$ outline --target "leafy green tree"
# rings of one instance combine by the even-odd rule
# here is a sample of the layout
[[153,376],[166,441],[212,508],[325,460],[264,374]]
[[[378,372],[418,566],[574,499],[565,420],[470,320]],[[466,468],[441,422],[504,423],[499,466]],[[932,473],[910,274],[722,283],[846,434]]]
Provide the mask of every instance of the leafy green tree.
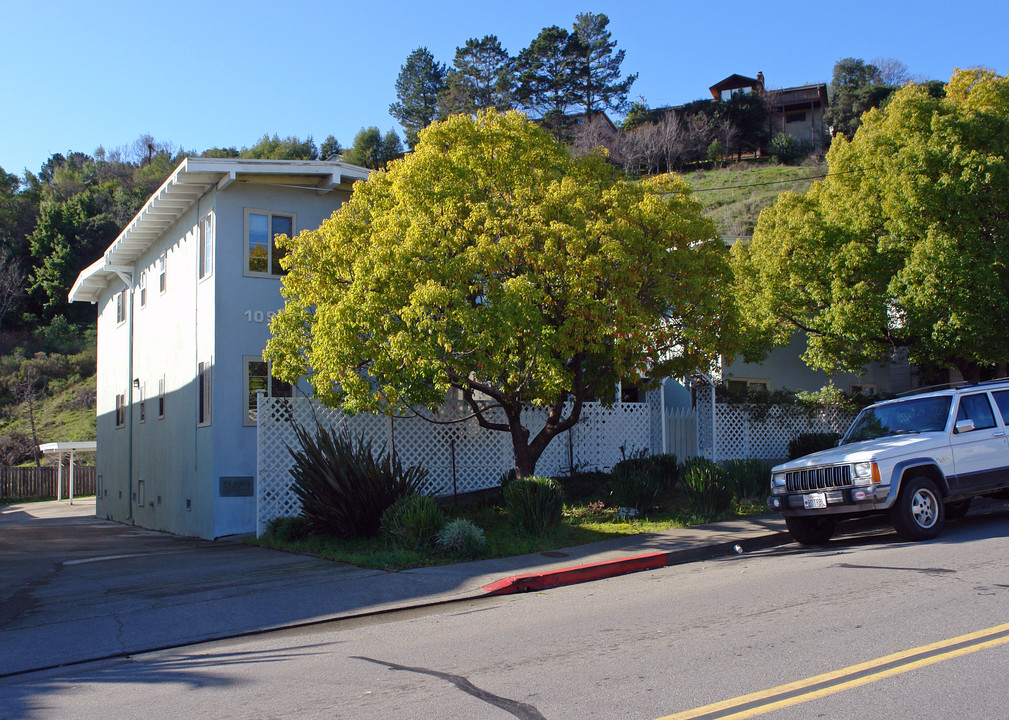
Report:
[[457,48],[452,70],[447,73],[445,88],[439,98],[439,114],[442,118],[455,113],[475,114],[480,111],[493,108],[502,111],[510,110],[515,104],[515,73],[514,62],[495,35],[488,35],[481,39],[469,39],[463,47]]
[[1009,361],[1009,318],[1003,310],[1009,301],[1009,147],[1009,79],[984,70],[956,71],[943,98],[934,97],[926,87],[910,84],[897,91],[885,109],[869,111],[851,141],[837,137],[827,155],[830,175],[803,195],[785,193],[760,216],[750,247],[737,244],[733,252],[742,317],[750,319],[754,334],[769,343],[783,343],[798,329],[807,334],[806,363],[825,370],[857,370],[904,347],[912,363],[958,369],[966,379],[977,379],[991,372],[993,365]]
[[343,158],[346,162],[363,167],[374,169],[384,169],[388,162],[402,155],[403,151],[402,144],[395,130],[389,130],[384,137],[376,126],[362,128],[355,137],[353,146],[343,154]]
[[621,77],[621,67],[625,54],[624,50],[616,51],[616,44],[607,28],[609,20],[605,14],[583,13],[577,15],[571,35],[570,54],[572,61],[570,78],[572,94],[576,99],[574,104],[588,116],[608,110],[623,111],[627,108],[627,95],[638,74]]
[[31,178],[22,181],[19,177],[0,168],[0,247],[9,248],[16,257],[27,257],[28,251],[27,238],[33,230],[38,218],[41,187],[37,180],[33,183]]
[[333,135],[329,135],[323,142],[320,147],[319,154],[320,159],[325,160],[341,154],[343,150],[338,140]]
[[413,51],[408,57],[397,78],[396,85],[397,102],[390,105],[389,113],[399,120],[404,130],[409,148],[413,149],[418,141],[419,132],[431,124],[437,116],[439,95],[444,91],[446,80],[446,67],[436,61],[430,51],[424,46]]
[[253,159],[317,160],[319,156],[317,148],[311,135],[303,141],[295,136],[281,138],[276,133],[272,136],[265,134],[256,144],[248,148],[243,148],[240,154],[240,158]]
[[[553,438],[577,424],[584,401],[594,397],[610,402],[620,378],[659,378],[708,366],[725,344],[724,330],[734,327],[726,250],[683,180],[669,176],[637,183],[626,182],[600,155],[574,157],[545,130],[518,113],[488,112],[475,117],[456,115],[423,131],[414,152],[355,188],[350,201],[319,228],[282,242],[288,250],[283,290],[287,303],[273,322],[266,352],[277,376],[290,380],[306,375],[322,400],[350,411],[402,412],[405,406],[437,408],[453,389],[461,395],[482,427],[510,433],[518,475],[533,475],[538,458]],[[522,420],[527,403],[546,409],[546,425],[534,433]]]
[[521,51],[516,60],[516,70],[518,78],[517,93],[520,105],[534,116],[546,119],[563,116],[575,101],[572,76],[574,70],[570,34],[559,26],[550,26],[542,30],[527,48]]
[[851,139],[860,125],[862,115],[870,109],[882,106],[894,91],[894,87],[882,84],[882,76],[879,68],[860,59],[845,58],[835,63],[830,90],[830,104],[825,111],[824,116],[826,122],[832,128],[834,135],[841,134]]

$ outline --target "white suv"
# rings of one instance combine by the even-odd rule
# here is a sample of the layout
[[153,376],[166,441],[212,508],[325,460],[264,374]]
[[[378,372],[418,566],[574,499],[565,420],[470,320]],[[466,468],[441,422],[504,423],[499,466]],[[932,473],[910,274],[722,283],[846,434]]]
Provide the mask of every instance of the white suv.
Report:
[[887,512],[896,531],[907,540],[925,540],[939,535],[945,520],[964,516],[974,496],[1006,492],[1009,487],[1009,442],[1006,435],[1009,418],[1009,379],[911,395],[870,405],[861,412],[835,448],[814,453],[773,468],[768,507],[782,512],[793,539],[804,544],[823,544],[832,536],[837,521],[861,514]]

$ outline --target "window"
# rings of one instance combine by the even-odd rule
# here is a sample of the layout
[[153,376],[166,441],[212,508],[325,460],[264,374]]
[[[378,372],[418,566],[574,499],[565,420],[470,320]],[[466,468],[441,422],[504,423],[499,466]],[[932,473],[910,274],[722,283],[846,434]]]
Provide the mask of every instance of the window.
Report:
[[139,413],[139,423],[144,423],[146,419],[146,384],[142,385],[140,390]]
[[211,388],[211,367],[210,363],[202,362],[198,364],[198,426],[209,426],[211,423],[211,401],[212,397]]
[[965,395],[961,398],[956,421],[973,420],[975,430],[992,428],[996,425],[993,412],[986,394]]
[[293,397],[293,387],[288,383],[273,377],[270,365],[260,358],[244,357],[245,367],[246,405],[244,419],[244,425],[255,425],[257,420],[258,391],[264,391],[267,397]]
[[162,254],[158,260],[159,286],[159,293],[164,294],[167,288],[166,279],[166,254]]
[[285,274],[280,265],[280,259],[287,253],[276,246],[275,238],[279,235],[293,236],[295,229],[294,216],[289,214],[280,214],[261,211],[246,210],[246,269],[249,274],[264,275],[280,275]]
[[158,411],[157,415],[158,419],[163,419],[165,416],[165,379],[159,379],[158,396]]
[[203,279],[212,274],[213,266],[213,215],[209,213],[200,220],[198,229],[199,235],[199,244],[198,275],[199,279]]
[[1004,423],[1009,423],[1009,390],[1003,390],[1001,391],[993,392],[992,394],[1001,414]]
[[730,378],[726,380],[727,388],[731,391],[736,391],[743,392],[757,390],[769,391],[770,385],[769,380],[759,379],[735,378]]
[[128,297],[127,294],[127,289],[124,289],[116,295],[116,321],[117,325],[124,323],[126,319]]
[[139,282],[140,294],[140,305],[142,308],[146,306],[147,300],[147,270],[142,270],[140,276]]
[[125,427],[126,405],[126,398],[125,393],[116,394],[115,419],[116,427],[119,428]]
[[806,114],[803,110],[803,112],[794,112],[786,114],[786,123],[791,124],[791,123],[806,122]]

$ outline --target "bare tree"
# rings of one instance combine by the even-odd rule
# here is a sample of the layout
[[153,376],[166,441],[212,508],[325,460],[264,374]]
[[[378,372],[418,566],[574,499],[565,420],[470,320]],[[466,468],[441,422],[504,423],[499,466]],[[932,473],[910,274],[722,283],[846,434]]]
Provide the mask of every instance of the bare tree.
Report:
[[37,384],[38,374],[27,362],[15,382],[14,390],[17,397],[27,405],[31,430],[34,461],[36,468],[40,467],[39,446],[34,413],[34,407],[38,390]]
[[27,275],[22,264],[15,254],[8,247],[0,247],[0,327],[2,327],[3,318],[14,308],[25,294],[27,282]]
[[898,59],[892,58],[875,58],[871,62],[878,70],[878,77],[880,84],[889,86],[900,87],[911,81],[911,76],[907,65]]

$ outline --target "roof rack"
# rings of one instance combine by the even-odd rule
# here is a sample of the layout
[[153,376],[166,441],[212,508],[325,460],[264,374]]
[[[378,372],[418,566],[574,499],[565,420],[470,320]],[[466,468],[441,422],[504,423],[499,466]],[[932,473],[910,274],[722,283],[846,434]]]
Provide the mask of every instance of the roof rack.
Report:
[[896,394],[895,397],[903,397],[935,391],[947,389],[955,390],[965,387],[980,387],[992,384],[1009,381],[1009,377],[1003,377],[979,382],[971,382],[963,380],[956,382],[952,382],[922,387]]

